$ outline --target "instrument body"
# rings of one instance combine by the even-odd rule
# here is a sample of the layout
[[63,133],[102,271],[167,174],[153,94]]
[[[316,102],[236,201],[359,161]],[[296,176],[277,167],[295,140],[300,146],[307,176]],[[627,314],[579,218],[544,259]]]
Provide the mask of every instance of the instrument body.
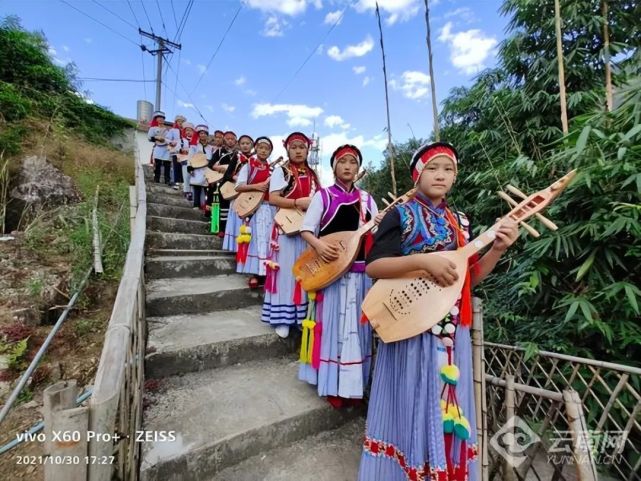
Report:
[[155,138],[155,145],[160,146],[167,146],[166,138],[165,137],[168,131],[168,129],[163,127],[164,128],[159,128],[159,129],[154,136]]
[[284,234],[290,236],[299,234],[305,216],[305,212],[295,208],[280,208],[274,218],[274,222],[280,227]]
[[432,279],[429,273],[422,271],[409,272],[401,278],[377,280],[367,294],[362,304],[362,311],[378,334],[384,342],[393,342],[413,337],[426,331],[443,319],[455,304],[461,292],[467,271],[468,259],[493,242],[496,237],[496,232],[506,218],[518,223],[539,212],[555,199],[575,175],[576,171],[572,171],[547,188],[529,196],[491,227],[468,244],[453,251],[444,251],[422,254],[413,254],[413,256],[442,256],[455,263],[458,281],[449,287],[441,286]]
[[227,181],[219,189],[222,197],[226,200],[232,200],[238,197],[240,193],[235,190],[235,185],[232,181]]
[[[241,193],[238,195],[234,204],[234,209],[239,217],[242,219],[252,215],[259,207],[265,195],[265,192],[259,191],[247,191]],[[276,161],[272,162],[268,167],[271,172],[283,159],[283,157],[279,157]],[[245,185],[251,185],[250,183]]]
[[205,174],[208,184],[212,184],[217,182],[221,180],[223,178],[224,174],[213,170],[209,168],[207,168]]
[[328,286],[347,272],[356,259],[362,240],[362,234],[368,231],[361,228],[356,231],[345,231],[332,233],[322,237],[323,241],[337,246],[339,253],[337,260],[327,263],[317,253],[314,248],[310,247],[301,254],[294,265],[292,270],[296,278],[300,280],[302,288],[309,292],[320,290]]
[[[297,280],[300,280],[301,286],[307,291],[317,291],[329,285],[348,271],[358,255],[363,235],[370,231],[375,225],[374,218],[354,231],[335,232],[320,238],[327,243],[336,245],[339,252],[338,258],[331,262],[324,261],[313,247],[308,247],[298,258],[292,270]],[[386,212],[399,202],[405,202],[414,196],[417,190],[413,189],[391,203],[382,212]]]

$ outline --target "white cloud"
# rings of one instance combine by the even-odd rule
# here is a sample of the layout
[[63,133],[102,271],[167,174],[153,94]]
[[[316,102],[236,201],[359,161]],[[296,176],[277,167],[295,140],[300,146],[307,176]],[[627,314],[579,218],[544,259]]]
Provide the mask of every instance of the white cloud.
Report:
[[206,70],[206,66],[202,64],[197,64],[196,67],[200,74],[203,74]]
[[428,87],[430,82],[430,76],[420,71],[405,71],[401,76],[401,82],[393,78],[390,82],[392,88],[401,92],[407,98],[414,100],[420,99],[427,96],[429,91]]
[[[421,5],[423,2],[419,0],[379,0],[378,2],[380,11],[388,14],[385,21],[388,25],[392,25],[399,21],[407,21],[418,13]],[[355,7],[358,12],[374,11],[376,7],[376,0],[359,0]]]
[[205,105],[206,109],[210,112],[214,112],[214,109],[212,105]]
[[272,15],[266,20],[262,34],[267,37],[279,37],[284,35],[284,29],[289,25],[287,21],[275,15]]
[[62,49],[66,52],[69,52],[70,50],[70,48],[68,46],[64,45],[62,45]]
[[291,127],[306,127],[312,125],[313,119],[319,117],[323,112],[322,107],[314,107],[301,104],[281,104],[262,103],[255,104],[251,114],[253,118],[257,118],[276,115],[280,113],[284,113],[288,116],[287,124]]
[[337,46],[330,47],[327,51],[328,56],[334,60],[338,61],[342,61],[350,58],[361,57],[365,55],[371,51],[374,45],[373,39],[368,35],[361,43],[354,45],[348,45],[342,50]]
[[48,46],[48,52],[50,57],[55,64],[59,66],[64,66],[71,62],[73,60],[70,58],[64,58],[58,57],[58,53],[56,49],[52,46]]
[[336,11],[327,13],[325,17],[324,22],[325,24],[334,25],[334,24],[339,25],[342,21],[343,12],[339,10]]
[[336,115],[330,115],[325,118],[324,122],[325,126],[329,127],[330,128],[339,127],[342,129],[349,129],[350,125],[350,124],[345,122],[340,116]]
[[91,44],[93,41],[94,40],[90,37],[86,37],[82,40],[87,44]]
[[246,78],[242,75],[234,81],[235,85],[240,86],[244,85],[246,82]]
[[455,17],[455,20],[463,21],[467,23],[473,23],[475,20],[474,12],[470,8],[466,7],[460,7],[449,11],[444,14],[444,18],[450,18]]
[[324,52],[324,44],[320,44],[317,49],[316,53],[319,55],[322,55]]
[[358,75],[363,73],[366,71],[366,67],[364,66],[354,66],[353,69],[354,73]]
[[257,92],[255,90],[251,89],[247,89],[243,92],[247,95],[252,96],[256,96],[257,94]]
[[441,42],[449,44],[450,52],[450,60],[455,67],[468,75],[476,73],[485,67],[485,62],[493,48],[497,45],[497,40],[493,37],[486,36],[482,31],[475,29],[453,33],[452,30],[452,22],[448,22],[441,30],[438,38]]
[[372,159],[368,157],[367,150],[374,150],[380,154],[387,147],[387,139],[385,135],[381,134],[367,139],[362,135],[351,135],[344,131],[323,136],[320,138],[321,166],[319,174],[323,185],[331,185],[333,182],[333,175],[329,166],[330,164],[329,160],[333,152],[340,146],[346,144],[356,145],[363,153],[363,166],[367,165]]
[[367,76],[363,78],[362,85],[364,87],[368,85],[370,83],[371,79],[369,76]]
[[194,104],[192,103],[186,102],[180,99],[176,99],[178,100],[176,101],[179,106],[183,108],[194,108]]
[[190,59],[185,58],[181,58],[181,62],[185,64],[186,65],[191,65],[192,63]]
[[260,10],[269,13],[278,13],[291,16],[295,16],[305,12],[308,5],[314,5],[314,7],[318,9],[322,8],[322,0],[243,0],[243,4],[251,8]]
[[222,103],[221,106],[223,110],[229,113],[233,113],[236,109],[236,107],[232,105],[230,105],[226,103]]

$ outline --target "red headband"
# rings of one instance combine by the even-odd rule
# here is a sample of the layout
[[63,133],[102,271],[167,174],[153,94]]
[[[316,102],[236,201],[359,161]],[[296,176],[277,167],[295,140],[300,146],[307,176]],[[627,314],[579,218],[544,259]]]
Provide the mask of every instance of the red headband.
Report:
[[456,152],[452,149],[444,145],[436,145],[422,153],[415,163],[412,170],[412,179],[416,184],[422,172],[426,165],[437,156],[444,156],[449,158],[453,161],[455,169],[457,168],[457,163]]
[[352,155],[359,163],[360,165],[360,155],[358,151],[352,147],[350,146],[344,146],[344,147],[337,151],[335,155],[334,156],[334,162],[335,162],[339,160],[343,157],[347,155]]
[[291,143],[295,141],[301,141],[305,143],[309,148],[310,144],[310,139],[306,136],[303,134],[291,134],[283,143],[286,149],[287,148],[288,148]]
[[231,131],[228,131],[224,133],[223,136],[226,137],[230,135],[234,137],[237,137],[235,133]]

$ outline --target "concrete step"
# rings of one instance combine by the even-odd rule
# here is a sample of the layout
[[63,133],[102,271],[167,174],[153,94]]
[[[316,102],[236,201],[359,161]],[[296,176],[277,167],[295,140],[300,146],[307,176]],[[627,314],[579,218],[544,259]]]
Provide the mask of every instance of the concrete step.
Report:
[[[316,395],[315,387],[297,380],[298,363],[294,360],[275,359],[176,376],[163,380],[159,392],[147,393],[152,405],[145,411],[144,430],[158,433],[170,431],[174,433],[175,441],[161,440],[142,443],[141,481],[206,481],[226,468],[237,464],[257,454],[292,444],[313,435],[338,427],[362,413],[356,410],[338,411]],[[309,476],[300,479],[314,479]]]
[[166,204],[148,203],[147,208],[147,214],[152,216],[200,221],[204,221],[203,212],[200,210],[194,210],[186,200],[185,205],[181,207]]
[[208,234],[197,234],[175,233],[152,231],[147,231],[147,249],[167,249],[194,250],[220,250],[222,246],[222,239],[214,235]]
[[261,453],[233,467],[225,469],[208,481],[300,481],[312,479],[316,481],[355,481],[357,477],[365,428],[364,419],[356,419],[335,430],[325,432],[311,437],[284,449],[275,449],[265,453]]
[[181,196],[177,196],[161,194],[150,192],[147,195],[147,202],[150,203],[166,205],[189,208],[193,207],[193,203]]
[[147,281],[147,316],[170,316],[184,314],[198,314],[259,305],[263,303],[264,294],[263,290],[252,290],[247,287],[247,277],[239,274],[232,274],[207,277],[162,279]]
[[236,270],[236,261],[234,256],[226,254],[218,256],[175,256],[147,257],[145,265],[145,271],[148,279],[172,278],[185,277],[200,277],[234,273]]
[[286,339],[281,339],[272,328],[260,321],[260,305],[246,308],[191,315],[182,315],[147,318],[148,328],[147,354],[145,365],[147,378],[158,378],[232,365],[236,363],[293,355],[297,350],[300,340],[299,336],[291,336]]
[[177,233],[206,234],[210,231],[210,223],[208,222],[162,217],[152,216],[148,216],[148,229],[164,232]]
[[182,197],[182,187],[178,190],[174,189],[171,187],[163,183],[156,183],[152,180],[146,182],[146,187],[148,192],[162,194],[170,195],[171,196]]
[[147,255],[151,257],[161,257],[165,256],[178,257],[201,256],[217,257],[218,256],[228,256],[235,257],[235,253],[220,249],[173,249],[169,248],[165,249],[151,248],[147,250]]

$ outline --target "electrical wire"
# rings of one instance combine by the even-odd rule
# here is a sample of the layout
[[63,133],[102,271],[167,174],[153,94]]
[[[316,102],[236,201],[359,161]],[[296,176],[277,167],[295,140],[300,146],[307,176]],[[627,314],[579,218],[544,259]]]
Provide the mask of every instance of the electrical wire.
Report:
[[94,3],[102,8],[128,25],[133,28],[137,31],[137,27],[127,20],[121,16],[109,9],[107,7],[95,0],[92,0],[93,2]]
[[58,0],[62,3],[68,6],[83,15],[98,23],[109,30],[113,33],[119,36],[129,42],[137,46],[138,44],[124,35],[115,30],[99,20],[84,12],[80,10],[76,7],[72,5],[65,0]]

